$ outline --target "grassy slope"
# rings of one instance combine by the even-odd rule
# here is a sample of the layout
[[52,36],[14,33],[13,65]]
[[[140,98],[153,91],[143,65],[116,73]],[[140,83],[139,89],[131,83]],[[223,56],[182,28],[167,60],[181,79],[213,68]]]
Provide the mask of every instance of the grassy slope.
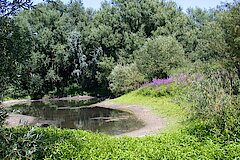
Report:
[[182,110],[180,106],[172,102],[171,97],[160,97],[162,98],[154,97],[150,97],[136,94],[137,91],[134,91],[130,93],[122,96],[118,98],[111,100],[113,102],[123,104],[127,104],[140,105],[148,108],[152,110],[152,111],[160,116],[175,117],[179,117],[179,113],[182,113]]
[[109,101],[116,103],[127,105],[137,105],[145,107],[149,109],[158,116],[167,118],[169,126],[160,132],[172,131],[171,132],[180,128],[183,127],[183,121],[186,117],[187,115],[186,111],[182,108],[188,108],[184,106],[181,106],[173,102],[172,97],[164,97],[158,98],[160,97],[155,97],[145,96],[137,94],[137,90],[132,92],[124,95],[118,98]]

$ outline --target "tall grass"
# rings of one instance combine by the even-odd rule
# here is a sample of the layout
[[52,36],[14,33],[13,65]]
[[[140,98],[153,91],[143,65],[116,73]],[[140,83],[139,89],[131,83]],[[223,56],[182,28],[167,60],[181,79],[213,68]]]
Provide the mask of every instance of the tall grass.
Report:
[[200,118],[209,127],[209,131],[214,133],[218,136],[223,137],[229,139],[240,136],[239,132],[240,128],[240,104],[237,95],[239,91],[240,81],[238,77],[234,72],[230,72],[225,70],[220,70],[216,71],[212,71],[204,75],[203,76],[202,80],[198,81],[192,81],[191,86],[188,93],[188,99],[191,104],[192,108],[191,113],[193,118]]

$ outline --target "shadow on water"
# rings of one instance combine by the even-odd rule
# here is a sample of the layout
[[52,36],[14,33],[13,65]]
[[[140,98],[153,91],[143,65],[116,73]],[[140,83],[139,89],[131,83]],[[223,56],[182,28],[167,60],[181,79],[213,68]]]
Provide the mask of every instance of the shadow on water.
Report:
[[99,100],[95,99],[93,100],[70,101],[62,100],[57,100],[44,102],[40,101],[23,104],[20,104],[9,107],[9,111],[13,113],[30,116],[37,117],[38,120],[32,125],[37,125],[41,124],[41,126],[54,126],[62,128],[81,129],[90,131],[95,132],[100,132],[112,135],[116,135],[128,132],[139,129],[139,128],[143,127],[143,123],[132,114],[131,113],[119,110],[100,107],[91,107],[87,105],[93,104],[99,102]]

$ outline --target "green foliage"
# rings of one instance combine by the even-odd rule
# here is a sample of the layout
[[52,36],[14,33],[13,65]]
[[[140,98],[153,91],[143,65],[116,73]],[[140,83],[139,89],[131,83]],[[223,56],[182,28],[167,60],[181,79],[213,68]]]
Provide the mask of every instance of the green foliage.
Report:
[[[239,143],[237,142],[222,144],[216,140],[212,141],[207,139],[206,140],[200,139],[195,135],[189,135],[185,131],[151,137],[135,138],[124,137],[116,138],[100,134],[95,134],[77,130],[67,130],[48,128],[38,128],[34,130],[28,129],[11,129],[12,135],[11,143],[1,143],[0,145],[6,149],[5,152],[1,152],[1,159],[7,159],[11,157],[6,156],[6,152],[11,152],[14,159],[26,159],[30,158],[37,159],[44,159],[48,160],[53,159],[183,159],[236,159],[239,155]],[[39,146],[35,148],[35,142],[39,142]],[[14,151],[11,148],[17,145]],[[36,137],[36,133],[41,136]],[[30,148],[25,148],[27,144]],[[31,153],[30,157],[27,153]],[[6,129],[5,131],[11,131]]]
[[199,81],[192,81],[191,87],[189,95],[190,95],[189,99],[192,105],[192,114],[197,118],[201,118],[208,125],[217,136],[223,136],[230,139],[234,137],[239,136],[239,121],[240,123],[239,114],[240,116],[239,107],[239,102],[236,96],[238,93],[240,82],[237,75],[233,72],[229,72],[225,70],[215,71],[210,72]]
[[31,76],[30,87],[31,91],[30,89],[30,94],[33,99],[38,99],[42,98],[43,94],[44,96],[43,85],[44,85],[43,82],[44,84],[43,78],[42,80],[39,74],[34,74],[32,75]]
[[7,111],[3,108],[0,106],[0,127],[2,127],[5,122],[5,118],[6,119],[8,115],[7,116]]
[[[154,137],[148,137],[140,139],[138,138],[120,138],[116,139],[98,135],[93,136],[91,135],[86,135],[85,140],[79,142],[78,144],[73,142],[71,143],[62,142],[55,145],[49,150],[48,155],[46,155],[46,159],[57,159],[60,157],[64,159],[70,159],[68,158],[79,159],[168,159],[197,158],[207,159],[224,158],[235,158],[238,156],[237,152],[239,151],[237,145],[234,147],[230,145],[223,146],[217,143],[217,144],[210,141],[205,141],[203,142],[197,141],[197,137],[185,135],[180,133],[176,133],[174,134],[166,135]],[[220,151],[225,152],[220,154],[216,154]],[[230,150],[231,154],[226,153]],[[97,143],[101,141],[105,143]],[[88,138],[92,137],[91,140]]]
[[25,90],[21,90],[21,87],[20,86],[12,85],[8,85],[5,90],[4,93],[3,101],[4,100],[10,100],[14,99],[25,98],[27,97],[29,93],[28,94]]
[[[15,19],[13,18],[17,12],[23,9],[28,9],[32,8],[32,3],[31,1],[21,0],[15,0],[11,1],[3,0],[2,2],[1,0],[0,11],[1,12],[0,19],[0,57],[1,55],[0,64],[0,94],[5,94],[5,90],[7,89],[7,86],[12,84],[17,85],[16,82],[18,82],[20,77],[19,70],[22,66],[21,65],[28,57],[29,53],[28,52],[31,45],[31,38],[29,37],[28,30],[24,30],[20,27],[15,24]],[[24,37],[22,37],[22,33],[25,33]]]
[[114,67],[115,63],[114,65],[114,59],[111,57],[102,56],[99,61],[97,65],[98,65],[98,69],[96,78],[97,78],[98,83],[102,84],[104,86],[108,86],[108,82],[109,83],[107,76],[108,78],[111,72]]
[[30,9],[34,6],[32,6],[32,2],[27,0],[15,0],[11,1],[3,0],[1,2],[0,11],[1,9],[1,16],[0,18],[2,18],[14,15],[17,12],[22,9]]
[[80,33],[76,32],[72,31],[74,32],[71,32],[69,38],[69,42],[70,52],[72,59],[71,58],[74,68],[72,74],[77,77],[75,78],[77,79],[76,81],[81,83],[81,79],[82,81],[84,78],[83,76],[87,73],[85,73],[88,66],[87,61],[86,63],[87,58],[85,54],[83,52],[82,46],[80,38]]
[[[81,1],[74,1],[69,4],[65,4],[60,1],[38,4],[32,9],[31,2],[25,1],[21,1],[5,2],[1,7],[1,17],[0,46],[1,50],[0,69],[0,92],[5,95],[11,96],[6,92],[10,88],[17,97],[28,94],[34,98],[38,98],[56,89],[56,94],[65,95],[66,88],[76,83],[83,88],[91,88],[96,86],[107,90],[109,83],[108,77],[113,69],[115,64],[122,63],[127,65],[137,62],[137,66],[141,72],[148,79],[166,77],[176,70],[181,70],[181,67],[194,66],[196,62],[211,63],[224,63],[229,68],[237,68],[240,76],[239,61],[239,26],[239,3],[228,4],[224,7],[220,7],[212,10],[197,9],[189,9],[187,14],[183,12],[180,7],[173,2],[160,1],[154,0],[139,1],[131,0],[127,1],[117,0],[113,0],[110,2],[104,2],[100,10],[85,9]],[[33,10],[20,10],[30,8]]]
[[239,1],[233,1],[235,2],[231,5],[229,4],[225,5],[228,7],[222,9],[222,12],[219,12],[217,19],[218,23],[220,23],[224,31],[224,37],[228,46],[229,46],[227,52],[228,50],[227,63],[229,68],[237,68],[238,70],[238,75],[240,78],[240,63],[239,65],[240,59],[240,30],[239,26],[240,20],[240,8]]
[[117,94],[121,94],[129,92],[137,88],[141,82],[142,83],[144,81],[144,77],[139,71],[136,65],[134,64],[123,66],[119,64],[113,69],[108,79],[109,79],[109,86],[112,92]]
[[75,83],[73,85],[72,83],[69,87],[65,87],[64,89],[64,93],[68,95],[74,95],[72,96],[80,95],[84,95],[80,93],[83,93],[83,89],[82,88],[79,84]]
[[[190,112],[195,119],[185,130],[174,133],[159,135],[154,137],[134,138],[123,137],[117,138],[75,130],[64,130],[52,128],[2,128],[7,113],[0,107],[0,159],[158,159],[239,159],[239,154],[240,90],[239,79],[240,75],[239,44],[240,5],[237,1],[209,11],[197,8],[188,10],[187,15],[173,2],[150,0],[139,1],[133,0],[113,0],[109,2],[104,2],[100,10],[85,9],[81,1],[74,1],[69,4],[65,4],[60,1],[39,4],[31,10],[22,10],[32,8],[32,2],[15,0],[11,1],[2,0],[0,22],[0,93],[1,97],[19,98],[28,95],[35,99],[40,98],[44,95],[55,96],[86,94],[85,90],[106,94],[107,87],[117,94],[122,94],[134,90],[145,79],[164,78],[178,71],[201,73],[201,78],[197,81],[193,75],[188,74],[184,82],[175,82],[168,85],[161,85],[157,87],[145,87],[114,100],[114,102],[146,106],[160,116],[167,116],[167,120],[175,130],[180,127],[179,121],[186,119],[186,111],[173,101],[173,97],[180,97],[181,103],[188,110],[191,105]],[[215,70],[223,66],[228,70]],[[184,100],[188,98],[190,100],[188,105]],[[236,73],[230,72],[236,68]],[[188,90],[190,96],[185,95]]]
[[224,37],[224,30],[221,26],[221,24],[217,21],[216,20],[216,16],[218,12],[216,9],[209,10],[197,8],[193,9],[191,8],[187,10],[188,14],[189,22],[188,26],[190,27],[188,31],[186,33],[184,38],[188,40],[184,40],[185,44],[188,49],[185,51],[187,51],[187,55],[192,62],[201,61],[205,63],[208,62],[223,61],[223,60],[227,55],[227,51],[228,47],[226,41]]
[[35,128],[28,129],[28,128],[11,129],[1,128],[0,138],[1,142],[0,147],[1,147],[0,152],[0,158],[3,159],[37,159],[35,153],[36,155],[37,151],[44,150],[44,148],[41,148],[40,144],[41,134],[37,133]]
[[146,96],[160,97],[163,96],[171,96],[171,97],[179,93],[180,91],[180,90],[179,86],[175,83],[171,83],[171,84],[156,86],[145,87],[141,88],[138,91],[137,89],[137,94],[143,95]]
[[141,49],[136,52],[136,59],[137,65],[140,70],[145,76],[147,78],[150,80],[154,78],[162,78],[168,76],[171,69],[177,68],[182,66],[184,61],[184,51],[181,45],[182,44],[179,44],[177,40],[171,37],[161,36],[158,37],[147,41]]
[[191,59],[194,61],[200,60],[204,62],[205,61],[219,61],[217,60],[224,58],[222,57],[226,57],[227,45],[224,38],[224,34],[223,30],[219,24],[215,22],[206,22],[199,30],[197,34],[198,38],[196,41],[197,44],[195,50],[192,52]]

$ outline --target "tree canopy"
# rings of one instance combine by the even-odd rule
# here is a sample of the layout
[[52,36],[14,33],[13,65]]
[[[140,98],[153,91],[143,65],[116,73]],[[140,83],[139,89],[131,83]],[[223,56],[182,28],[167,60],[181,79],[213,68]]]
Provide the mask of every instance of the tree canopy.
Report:
[[82,1],[71,1],[68,5],[58,0],[53,2],[49,1],[41,3],[33,7],[31,1],[19,0],[8,1],[1,0],[0,46],[1,62],[0,71],[0,93],[12,97],[30,95],[34,98],[40,98],[45,95],[63,96],[70,94],[77,94],[74,90],[81,91],[96,88],[103,88],[108,92],[110,83],[111,88],[115,88],[111,82],[115,82],[110,74],[116,72],[116,66],[126,66],[136,66],[140,70],[133,69],[128,71],[139,72],[147,80],[162,77],[168,77],[172,70],[190,65],[210,63],[217,64],[233,69],[237,69],[240,77],[239,51],[240,47],[240,27],[240,6],[238,2],[223,5],[211,10],[189,8],[186,14],[176,3],[162,0],[146,0],[142,1],[132,0],[127,1],[119,0],[113,0],[109,2],[104,2],[99,10],[94,10],[90,8],[84,8]]

